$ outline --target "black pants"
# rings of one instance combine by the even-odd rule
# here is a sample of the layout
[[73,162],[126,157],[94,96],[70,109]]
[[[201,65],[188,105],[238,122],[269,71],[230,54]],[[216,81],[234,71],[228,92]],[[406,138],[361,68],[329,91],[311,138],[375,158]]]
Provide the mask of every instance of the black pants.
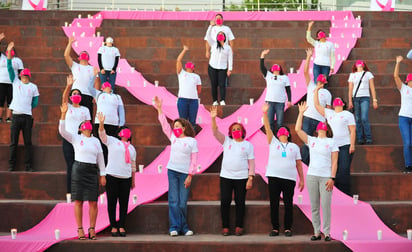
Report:
[[63,143],[62,145],[64,157],[66,162],[67,170],[66,182],[67,184],[67,193],[71,193],[71,185],[72,169],[74,161],[75,153],[74,154],[74,149],[71,143],[64,139],[63,138]]
[[[108,161],[108,150],[106,145],[102,143],[98,134],[98,132],[99,124],[95,124],[94,127],[93,131],[93,135],[97,137],[100,141],[102,148],[104,157],[105,165],[107,165]],[[107,135],[116,137],[117,132],[118,134],[119,126],[104,124],[104,127]]]
[[350,145],[350,144],[342,146],[339,147],[338,166],[336,175],[335,186],[344,193],[351,197],[352,197],[351,190],[351,180],[350,169],[353,156],[353,152],[352,154],[349,153]]
[[26,170],[32,169],[32,155],[33,157],[32,150],[32,135],[33,119],[31,115],[19,114],[12,114],[11,131],[10,135],[11,139],[10,150],[10,155],[9,166],[14,169],[16,164],[17,154],[17,149],[20,131],[22,131],[23,135],[25,150],[25,166]]
[[90,117],[92,120],[93,122],[93,97],[89,95],[82,94],[81,96],[82,98],[80,104],[80,105],[84,106],[88,108],[90,113]]
[[296,183],[295,181],[291,180],[274,177],[268,177],[269,182],[268,186],[269,190],[270,202],[270,207],[272,227],[273,230],[279,230],[279,209],[280,193],[283,192],[284,212],[284,230],[290,230],[293,222],[293,202],[294,190]]
[[212,68],[209,64],[208,69],[208,73],[211,83],[211,89],[212,93],[213,101],[218,101],[217,96],[217,91],[218,85],[220,88],[220,101],[225,100],[226,92],[227,71],[227,69],[216,69]]
[[[130,194],[131,182],[131,178],[117,178],[107,174],[106,177],[106,189],[108,204],[108,213],[111,227],[118,228],[125,228],[125,221],[127,213],[129,196]],[[119,223],[116,222],[116,210],[117,202],[119,202]]]
[[229,179],[220,177],[221,204],[221,208],[222,228],[229,228],[230,211],[230,207],[232,199],[232,193],[234,190],[234,195],[236,207],[236,218],[235,223],[237,227],[243,228],[243,226],[245,211],[246,187],[247,179],[238,179],[240,180],[233,179]]

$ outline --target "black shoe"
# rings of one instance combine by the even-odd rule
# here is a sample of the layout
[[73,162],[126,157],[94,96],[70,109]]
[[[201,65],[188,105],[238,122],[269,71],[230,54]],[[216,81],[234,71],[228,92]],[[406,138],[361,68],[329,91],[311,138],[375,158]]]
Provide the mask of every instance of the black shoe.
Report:
[[365,144],[364,140],[359,140],[358,139],[357,144],[361,145]]
[[122,231],[124,232],[120,231],[120,230],[119,228],[119,233],[120,237],[126,237],[126,231]]
[[328,242],[332,240],[330,236],[329,235],[324,237],[326,238],[324,239],[327,243]]
[[278,236],[279,235],[279,231],[277,230],[272,230],[269,235],[270,236]]
[[25,169],[27,172],[33,172],[34,170],[32,167],[32,166],[27,165]]
[[366,144],[369,145],[370,145],[374,142],[371,140],[366,140]]
[[285,230],[285,236],[287,237],[291,237],[292,235],[292,234],[291,230]]
[[10,172],[15,171],[15,167],[13,166],[9,166],[8,172],[9,171]]
[[309,239],[312,241],[322,240],[321,239],[321,235],[316,236],[314,235]]
[[[118,229],[115,230],[117,231],[111,231],[112,238],[113,237],[118,237],[119,235]],[[114,229],[113,227],[112,230]]]
[[7,123],[11,123],[12,122],[11,118],[7,118],[6,121]]

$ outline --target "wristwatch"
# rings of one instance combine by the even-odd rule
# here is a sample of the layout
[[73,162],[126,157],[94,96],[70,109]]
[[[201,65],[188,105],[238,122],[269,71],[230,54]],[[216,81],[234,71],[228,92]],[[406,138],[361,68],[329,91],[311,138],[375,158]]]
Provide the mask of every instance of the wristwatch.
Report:
[[335,181],[335,177],[330,177],[330,180],[331,178],[334,182]]

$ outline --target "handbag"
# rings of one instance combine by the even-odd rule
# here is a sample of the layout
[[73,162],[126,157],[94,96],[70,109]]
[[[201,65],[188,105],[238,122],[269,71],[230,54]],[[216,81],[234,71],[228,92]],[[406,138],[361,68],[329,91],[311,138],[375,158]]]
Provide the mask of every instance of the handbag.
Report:
[[[361,82],[366,72],[367,71],[364,71],[360,79],[354,95],[352,97],[352,102],[353,104],[353,100],[356,96],[358,91],[361,84]],[[354,104],[353,106],[349,111],[352,113],[354,113]]]

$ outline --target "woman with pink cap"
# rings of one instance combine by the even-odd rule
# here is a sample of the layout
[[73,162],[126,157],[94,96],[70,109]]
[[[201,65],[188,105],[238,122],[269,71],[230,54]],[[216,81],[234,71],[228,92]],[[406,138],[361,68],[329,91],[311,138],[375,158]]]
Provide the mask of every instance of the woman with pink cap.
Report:
[[399,126],[403,142],[403,147],[405,166],[405,172],[412,172],[412,75],[411,73],[407,75],[405,83],[402,82],[399,76],[399,66],[404,57],[398,55],[396,58],[396,63],[394,71],[394,77],[396,86],[400,92],[401,96],[401,105],[399,113]]
[[338,163],[335,184],[336,187],[347,195],[352,196],[351,191],[350,167],[355,150],[356,132],[356,128],[355,119],[352,113],[344,109],[345,105],[342,99],[338,97],[333,100],[333,106],[334,110],[326,108],[320,105],[317,93],[321,87],[319,85],[315,90],[314,100],[315,106],[318,112],[325,117],[331,127],[335,144],[339,147]]
[[[96,235],[95,228],[98,211],[97,205],[97,201],[99,193],[99,184],[105,186],[106,182],[105,175],[106,175],[103,155],[100,143],[97,138],[92,136],[92,124],[88,121],[83,121],[78,127],[78,133],[74,134],[66,130],[66,114],[68,110],[67,103],[63,103],[61,107],[61,115],[59,123],[59,132],[63,138],[73,145],[75,155],[75,159],[72,170],[72,188],[71,197],[74,201],[74,210],[76,223],[78,227],[77,231],[79,240],[84,240],[86,239],[82,221],[83,213],[83,202],[88,200],[90,225],[88,229],[88,238],[92,240],[96,240]],[[100,179],[98,173],[98,167],[100,172]]]
[[370,125],[368,116],[370,104],[370,97],[372,94],[373,102],[373,108],[376,109],[378,108],[378,102],[375,89],[374,82],[374,77],[365,62],[358,59],[352,67],[352,72],[349,77],[348,81],[349,85],[349,109],[354,108],[354,112],[356,121],[356,135],[358,144],[372,144],[372,139]]
[[177,107],[179,113],[179,117],[188,120],[192,125],[195,130],[196,128],[196,121],[199,104],[199,95],[201,91],[201,80],[198,74],[194,73],[195,65],[190,61],[185,64],[185,69],[183,69],[182,60],[185,54],[189,49],[185,44],[183,49],[177,58],[176,65],[176,70],[179,82],[179,87]]
[[334,70],[335,60],[335,48],[333,43],[327,40],[326,33],[320,28],[316,33],[316,40],[311,37],[311,31],[314,21],[310,21],[307,28],[306,37],[307,42],[314,46],[315,50],[315,55],[313,67],[313,75],[315,83],[319,74],[323,74],[327,79],[330,74],[333,74]]
[[101,83],[108,82],[110,83],[114,93],[115,88],[115,84],[117,72],[116,73],[120,55],[119,49],[113,46],[114,41],[112,37],[107,37],[104,45],[99,48],[98,52],[98,59],[99,71],[100,69],[99,75]]
[[[130,143],[132,133],[130,129],[124,126],[119,128],[118,133],[116,137],[108,136],[104,128],[105,116],[103,113],[99,112],[97,115],[99,122],[99,136],[101,140],[108,148],[108,163],[106,167],[106,188],[108,207],[108,212],[111,228],[111,233],[114,238],[118,236],[125,237],[126,235],[125,225],[126,219],[130,192],[135,186],[136,158],[136,150]],[[119,202],[119,221],[116,223],[116,210],[117,202]]]
[[266,69],[264,62],[265,57],[269,52],[271,50],[265,50],[261,52],[260,63],[260,68],[263,75],[266,81],[267,86],[266,89],[266,96],[265,100],[270,106],[268,112],[268,116],[271,130],[274,132],[276,131],[275,124],[275,115],[276,117],[276,122],[277,128],[278,130],[283,123],[285,104],[287,102],[287,107],[291,107],[291,95],[290,82],[288,76],[284,74],[281,65],[275,64],[271,67],[270,72]]
[[284,230],[285,236],[292,236],[291,228],[293,223],[293,202],[294,190],[296,183],[296,178],[299,174],[299,180],[298,187],[301,192],[304,187],[304,177],[302,169],[300,150],[296,144],[291,142],[291,134],[289,128],[286,126],[279,127],[275,137],[270,127],[270,123],[268,119],[268,112],[270,109],[270,105],[265,102],[262,108],[263,114],[263,122],[269,146],[269,153],[268,162],[266,168],[266,175],[268,178],[268,185],[270,201],[270,207],[272,230],[269,235],[272,236],[279,236],[279,210],[280,192],[283,196],[284,208]]
[[[81,122],[91,120],[89,110],[84,106],[80,106],[81,98],[81,91],[77,89],[71,89],[74,81],[72,75],[68,75],[67,78],[66,86],[62,96],[62,104],[66,103],[68,107],[68,111],[65,118],[65,129],[72,134],[77,134],[79,126]],[[64,157],[66,162],[67,168],[67,193],[71,193],[71,185],[72,169],[74,161],[75,155],[73,147],[71,143],[64,139],[62,144]]]
[[212,121],[212,128],[213,134],[216,139],[223,147],[223,157],[220,175],[220,191],[221,205],[222,231],[222,235],[228,236],[229,234],[230,207],[233,193],[236,206],[235,235],[239,236],[243,234],[244,228],[245,202],[247,190],[252,189],[253,181],[255,174],[255,165],[254,150],[253,146],[250,142],[245,140],[246,135],[246,131],[243,125],[237,122],[230,124],[228,131],[228,137],[219,131],[216,123],[217,107],[213,106],[210,112]]
[[322,208],[323,216],[323,232],[325,236],[325,241],[331,241],[330,231],[331,213],[331,204],[332,192],[336,176],[338,156],[339,149],[334,140],[328,136],[328,125],[324,122],[319,122],[316,129],[317,137],[310,136],[302,130],[303,113],[308,109],[306,102],[299,104],[299,112],[295,126],[295,130],[300,139],[309,147],[311,159],[307,173],[306,180],[311,205],[312,217],[312,223],[314,230],[314,234],[311,238],[312,241],[321,240],[320,229],[321,225],[320,212],[320,207]]

